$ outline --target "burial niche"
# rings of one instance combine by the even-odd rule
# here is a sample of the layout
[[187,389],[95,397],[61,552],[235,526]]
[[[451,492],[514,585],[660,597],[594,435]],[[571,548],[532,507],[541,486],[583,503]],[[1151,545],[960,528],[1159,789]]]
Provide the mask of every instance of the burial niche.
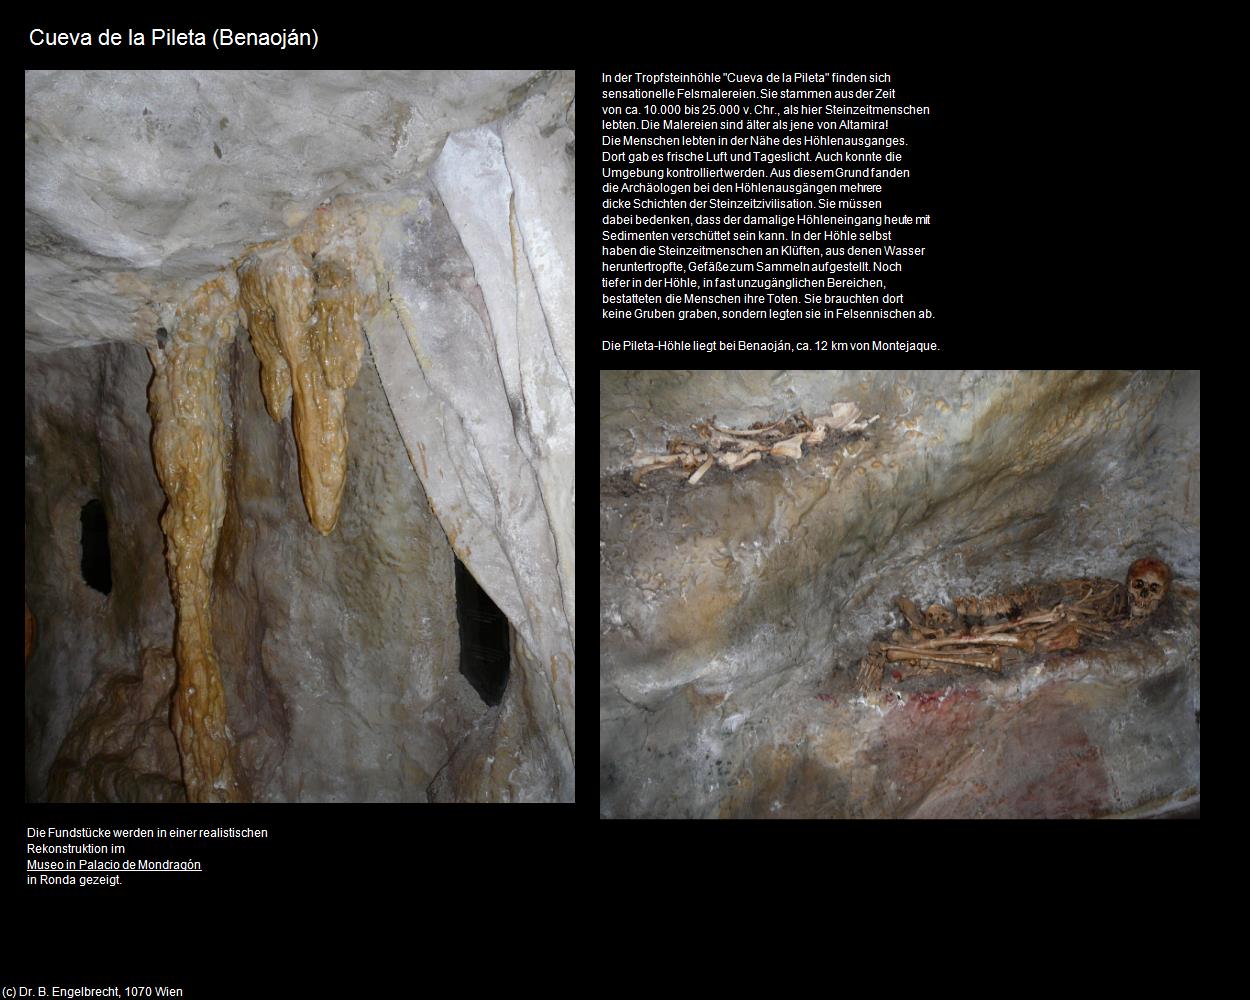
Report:
[[111,561],[108,540],[108,525],[104,506],[100,500],[92,499],[81,509],[81,570],[84,580],[89,586],[106,595],[112,590]]
[[471,684],[485,703],[492,706],[499,704],[507,684],[509,672],[508,623],[504,615],[457,558],[456,563],[456,585],[457,613],[461,647],[460,672]]

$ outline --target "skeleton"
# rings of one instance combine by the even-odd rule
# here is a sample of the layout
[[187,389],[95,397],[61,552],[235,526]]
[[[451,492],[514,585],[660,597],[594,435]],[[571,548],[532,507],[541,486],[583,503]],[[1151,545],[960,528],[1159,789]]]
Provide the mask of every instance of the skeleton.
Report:
[[862,419],[858,406],[852,403],[834,403],[829,414],[808,419],[801,411],[769,423],[757,423],[746,429],[735,429],[719,426],[715,417],[690,425],[697,435],[698,441],[669,440],[667,454],[635,454],[631,460],[633,482],[639,486],[644,476],[665,469],[691,473],[688,480],[690,485],[698,484],[714,464],[733,473],[767,457],[801,459],[804,445],[811,447],[865,431],[879,416]]
[[901,596],[895,600],[909,627],[894,630],[889,639],[873,641],[860,664],[857,680],[862,690],[879,689],[887,667],[894,663],[894,676],[971,667],[1001,673],[1005,662],[1039,652],[1045,653],[1076,649],[1084,639],[1105,640],[1118,629],[1135,628],[1157,611],[1169,588],[1171,573],[1165,563],[1148,557],[1132,563],[1124,585],[1107,579],[1078,578],[986,598],[960,597],[954,601],[954,611],[934,603],[921,614],[914,602]]
[[1141,618],[1153,614],[1166,595],[1170,584],[1171,574],[1166,564],[1154,558],[1144,558],[1136,561],[1129,568],[1126,584],[1128,593],[1130,615],[1134,618]]

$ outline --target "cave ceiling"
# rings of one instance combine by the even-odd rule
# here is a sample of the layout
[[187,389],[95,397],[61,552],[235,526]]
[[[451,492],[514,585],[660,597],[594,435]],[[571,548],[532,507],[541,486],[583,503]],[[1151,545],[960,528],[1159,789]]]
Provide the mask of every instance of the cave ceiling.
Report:
[[534,70],[501,71],[137,72],[30,71],[26,75],[26,349],[43,350],[143,338],[160,317],[158,302],[180,300],[211,272],[227,265],[249,245],[287,235],[322,203],[341,197],[392,193],[424,175],[449,134],[499,119],[522,101],[541,74]]

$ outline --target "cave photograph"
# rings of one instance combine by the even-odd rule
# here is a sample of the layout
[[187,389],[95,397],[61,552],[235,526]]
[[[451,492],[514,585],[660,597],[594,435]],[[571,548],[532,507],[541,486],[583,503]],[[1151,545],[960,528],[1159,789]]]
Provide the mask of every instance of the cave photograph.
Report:
[[600,372],[600,818],[1004,819],[1199,818],[1200,803],[1200,372],[1092,370],[613,370]]
[[575,796],[574,317],[575,73],[565,70],[38,70],[25,72],[25,798],[28,803],[573,803]]

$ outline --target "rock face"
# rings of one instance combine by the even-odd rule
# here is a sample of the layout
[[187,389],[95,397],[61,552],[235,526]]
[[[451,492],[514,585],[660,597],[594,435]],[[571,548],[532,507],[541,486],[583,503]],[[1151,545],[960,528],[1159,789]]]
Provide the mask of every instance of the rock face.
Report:
[[[153,370],[142,347],[118,343],[88,350],[25,354],[26,575],[27,602],[39,623],[39,637],[26,670],[26,795],[33,800],[44,799],[49,769],[95,679],[109,676],[141,676],[143,651],[163,649],[172,661],[175,619],[165,567],[164,544],[159,521],[165,500],[152,463],[146,392]],[[113,586],[107,597],[87,585],[81,576],[81,510],[91,499],[102,499],[108,520]],[[175,750],[171,778],[181,782]]]
[[[28,74],[27,84],[27,602],[41,630],[27,667],[27,797],[70,800],[247,799],[265,801],[571,800],[574,794],[573,511],[573,74],[482,74]],[[487,707],[460,674],[453,551],[504,612],[512,628],[511,677],[499,706]],[[79,572],[78,511],[99,498],[109,522],[113,593],[92,591]],[[192,336],[208,288],[222,299],[205,336]],[[153,421],[143,410],[151,380]]]
[[[600,810],[604,816],[1041,817],[1107,816],[1195,808],[1200,790],[1199,724],[1199,378],[1196,372],[604,372],[601,378],[601,743]],[[1024,660],[995,675],[957,666],[948,674],[886,681],[879,693],[860,691],[855,668],[873,636],[898,624],[893,595],[951,606],[956,595],[1007,593],[1026,583],[1084,576],[1123,579],[1131,562],[1148,554],[1171,565],[1174,585],[1156,619],[1110,640]],[[796,462],[761,462],[735,473],[715,468],[695,487],[678,473],[657,472],[635,487],[624,472],[633,453],[663,451],[665,441],[715,413],[720,425],[743,426],[800,409],[814,416],[839,400],[881,416],[864,438],[832,453],[816,450]]]
[[215,644],[223,666],[241,768],[252,783],[251,799],[262,801],[421,801],[429,784],[463,734],[487,711],[458,670],[453,554],[406,457],[370,357],[366,354],[357,384],[347,396],[346,425],[351,438],[339,523],[332,534],[322,537],[309,521],[299,487],[299,455],[288,417],[278,426],[271,421],[259,390],[261,368],[251,349],[242,344],[235,350],[231,379],[235,462],[216,572]]
[[[433,504],[459,556],[514,626],[525,652],[517,661],[526,679],[505,697],[498,724],[514,743],[542,748],[518,758],[514,797],[529,797],[536,782],[553,798],[573,798],[574,726],[574,566],[573,525],[574,419],[572,277],[571,235],[551,193],[573,190],[572,138],[564,117],[573,93],[564,85],[526,104],[520,118],[529,125],[483,128],[451,138],[431,173],[435,185],[381,231],[380,257],[400,262],[389,282],[394,307],[367,327],[398,426]],[[490,758],[498,769],[498,734],[486,733],[476,751],[454,760],[448,781],[478,786],[484,778],[463,761]]]

